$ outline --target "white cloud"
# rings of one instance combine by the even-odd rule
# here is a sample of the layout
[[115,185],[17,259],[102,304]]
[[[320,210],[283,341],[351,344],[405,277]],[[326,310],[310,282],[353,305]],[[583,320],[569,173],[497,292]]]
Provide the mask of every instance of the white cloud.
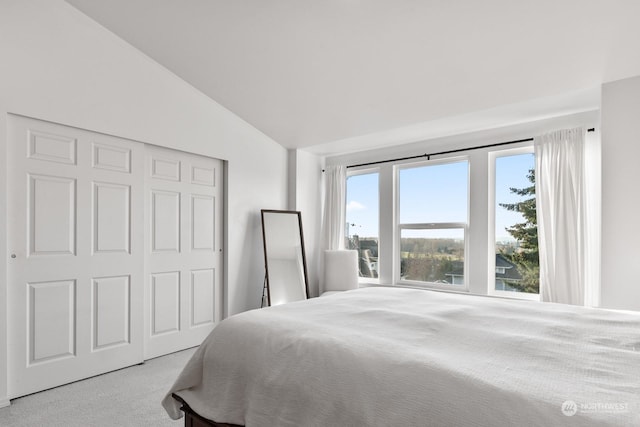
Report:
[[347,211],[360,210],[362,210],[366,208],[364,205],[356,201],[351,201],[347,204],[346,209]]

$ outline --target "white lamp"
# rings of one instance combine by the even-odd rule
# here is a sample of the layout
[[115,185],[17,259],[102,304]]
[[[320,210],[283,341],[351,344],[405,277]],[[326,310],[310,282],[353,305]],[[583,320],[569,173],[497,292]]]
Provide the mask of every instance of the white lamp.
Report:
[[344,291],[358,288],[358,251],[354,250],[325,250],[324,255],[324,278],[323,295],[329,292],[333,293],[339,291]]

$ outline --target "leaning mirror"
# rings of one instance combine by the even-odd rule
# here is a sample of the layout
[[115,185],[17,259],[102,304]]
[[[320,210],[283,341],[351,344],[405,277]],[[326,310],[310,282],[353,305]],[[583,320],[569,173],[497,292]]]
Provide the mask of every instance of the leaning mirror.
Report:
[[261,210],[266,274],[265,283],[266,287],[267,305],[273,306],[308,298],[308,280],[301,215],[299,211]]

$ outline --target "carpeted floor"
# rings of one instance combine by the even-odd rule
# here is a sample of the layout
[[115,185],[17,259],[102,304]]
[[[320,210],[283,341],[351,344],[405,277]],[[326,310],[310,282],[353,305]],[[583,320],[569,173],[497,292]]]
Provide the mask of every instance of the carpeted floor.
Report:
[[10,407],[0,408],[0,426],[22,427],[45,426],[51,427],[90,426],[129,426],[178,427],[184,424],[184,420],[172,421],[161,406],[160,402],[185,364],[194,352],[194,348],[147,361],[142,365],[135,366],[13,400]]

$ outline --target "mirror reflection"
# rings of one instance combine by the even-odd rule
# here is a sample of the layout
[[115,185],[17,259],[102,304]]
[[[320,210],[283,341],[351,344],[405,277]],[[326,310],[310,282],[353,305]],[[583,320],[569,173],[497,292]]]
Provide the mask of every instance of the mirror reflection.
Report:
[[268,305],[278,305],[308,298],[307,273],[301,217],[300,212],[294,211],[262,210],[262,222],[265,259]]

